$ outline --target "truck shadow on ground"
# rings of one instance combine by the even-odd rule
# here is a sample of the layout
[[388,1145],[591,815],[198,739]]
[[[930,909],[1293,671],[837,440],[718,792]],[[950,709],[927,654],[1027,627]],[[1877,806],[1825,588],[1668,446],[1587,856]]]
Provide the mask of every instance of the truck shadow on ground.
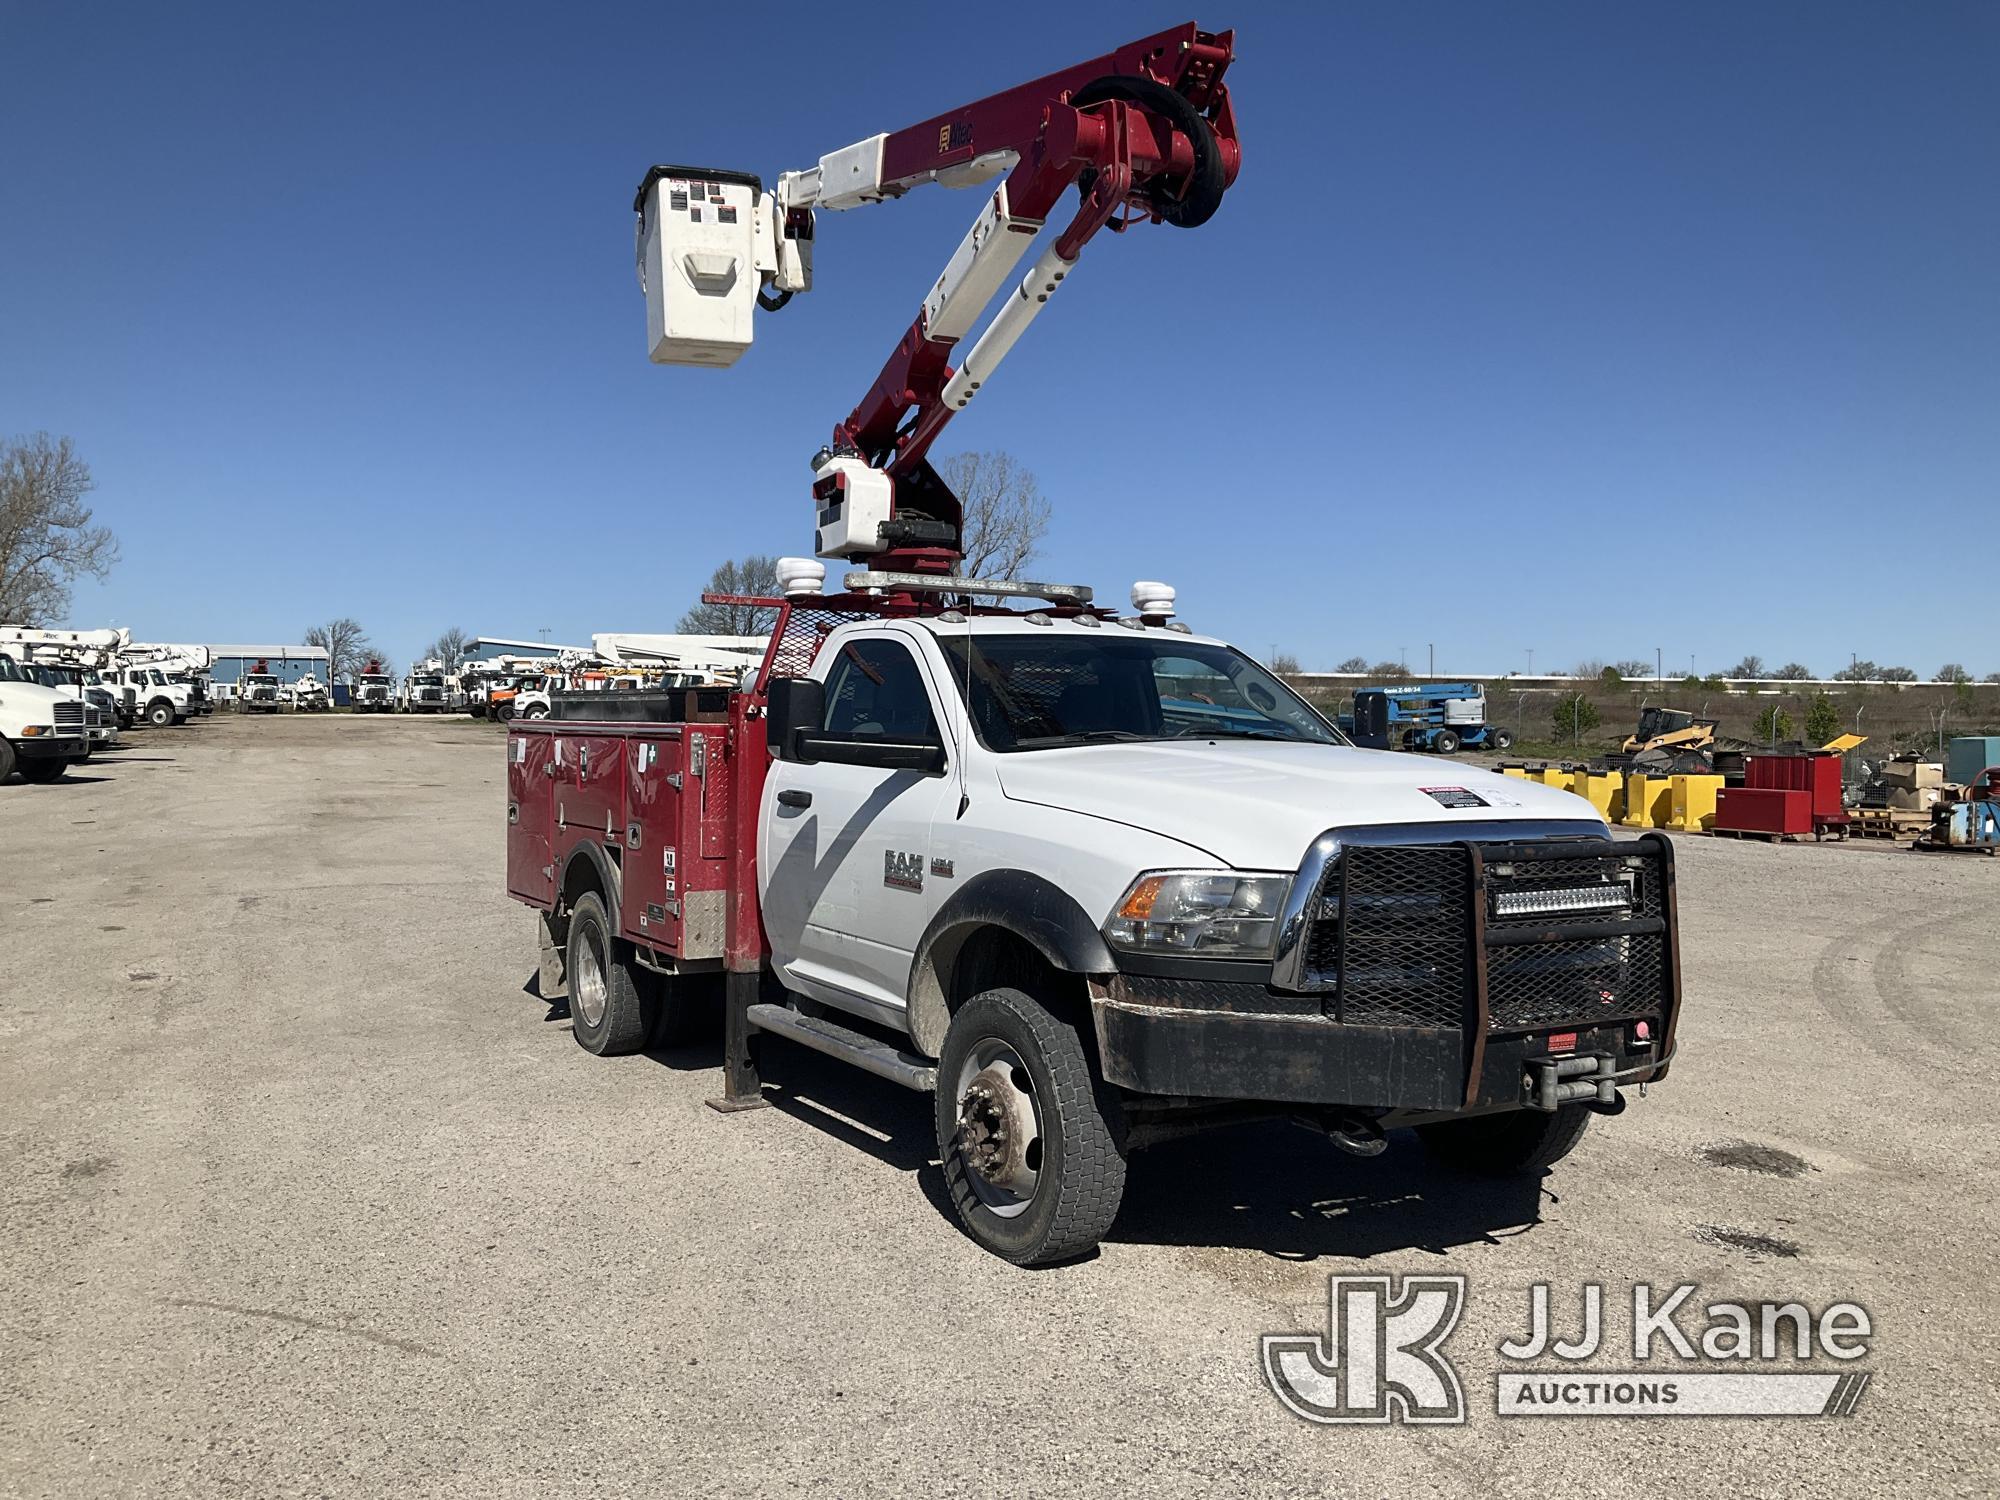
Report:
[[[1413,1249],[1441,1255],[1463,1245],[1496,1243],[1539,1226],[1543,1201],[1556,1202],[1543,1174],[1498,1180],[1465,1175],[1435,1163],[1410,1131],[1393,1132],[1388,1149],[1376,1158],[1355,1158],[1296,1125],[1273,1121],[1227,1128],[1154,1146],[1131,1155],[1123,1207],[1107,1242],[1244,1249],[1285,1260],[1358,1259]],[[772,1107],[914,1178],[937,1212],[956,1222],[937,1161],[931,1099],[869,1077],[804,1049],[766,1044],[763,1048],[764,1095]],[[671,1053],[671,1066],[720,1066],[720,1048],[700,1047]]]

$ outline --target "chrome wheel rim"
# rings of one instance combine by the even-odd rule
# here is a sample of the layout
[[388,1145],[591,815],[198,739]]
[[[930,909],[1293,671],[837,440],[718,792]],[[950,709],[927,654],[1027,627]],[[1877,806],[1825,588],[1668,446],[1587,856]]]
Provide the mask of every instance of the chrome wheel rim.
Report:
[[582,945],[573,990],[577,1012],[587,1025],[594,1028],[604,1019],[608,994],[603,966],[596,947],[587,937]]
[[1036,1194],[1043,1162],[1043,1138],[1033,1078],[1013,1048],[998,1038],[983,1038],[970,1049],[956,1080],[958,1127],[956,1143],[970,1187],[982,1205],[997,1216],[1011,1218],[1027,1210]]

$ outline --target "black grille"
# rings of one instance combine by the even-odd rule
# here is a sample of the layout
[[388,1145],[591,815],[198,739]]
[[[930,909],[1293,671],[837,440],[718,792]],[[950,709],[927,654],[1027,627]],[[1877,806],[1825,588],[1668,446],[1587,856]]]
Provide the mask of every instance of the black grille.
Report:
[[60,701],[54,705],[54,723],[57,728],[82,728],[85,723],[84,705],[74,701]]
[[1466,1018],[1471,979],[1469,854],[1461,847],[1360,847],[1346,851],[1328,883],[1307,963],[1322,982],[1332,981],[1335,1017],[1348,1024],[1460,1029]]
[[1664,937],[1658,934],[1602,939],[1572,940],[1491,948],[1488,957],[1488,1001],[1492,1030],[1520,1030],[1627,1019],[1658,1013],[1665,980]]
[[[1475,935],[1483,930],[1487,1016],[1492,1031],[1534,1030],[1666,1014],[1673,1001],[1668,845],[1652,838],[1628,844],[1490,846],[1482,851],[1488,906],[1483,922],[1474,905],[1471,850],[1466,846],[1349,846],[1323,879],[1305,944],[1305,987],[1323,997],[1328,1013],[1346,1024],[1460,1029],[1478,1012],[1480,964]],[[1501,913],[1501,894],[1548,893],[1542,908]]]

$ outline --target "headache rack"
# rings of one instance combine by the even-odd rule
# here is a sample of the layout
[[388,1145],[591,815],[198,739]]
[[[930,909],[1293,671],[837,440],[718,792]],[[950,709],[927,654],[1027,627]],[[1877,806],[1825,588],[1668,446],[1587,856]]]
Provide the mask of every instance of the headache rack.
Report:
[[1525,842],[1424,845],[1351,844],[1329,866],[1311,903],[1300,989],[1320,995],[1325,1013],[1338,1024],[1458,1031],[1472,1037],[1560,1030],[1647,1019],[1668,1039],[1680,1000],[1672,848],[1664,836],[1651,832],[1632,842],[1559,838]]

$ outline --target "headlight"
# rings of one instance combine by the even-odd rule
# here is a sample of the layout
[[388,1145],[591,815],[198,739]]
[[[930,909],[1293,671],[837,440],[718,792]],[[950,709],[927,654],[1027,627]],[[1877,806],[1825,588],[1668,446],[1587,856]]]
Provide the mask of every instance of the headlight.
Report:
[[1242,874],[1216,871],[1151,872],[1135,880],[1105,925],[1103,934],[1112,946],[1129,952],[1204,957],[1257,958],[1270,957],[1278,920],[1292,877],[1288,874]]

